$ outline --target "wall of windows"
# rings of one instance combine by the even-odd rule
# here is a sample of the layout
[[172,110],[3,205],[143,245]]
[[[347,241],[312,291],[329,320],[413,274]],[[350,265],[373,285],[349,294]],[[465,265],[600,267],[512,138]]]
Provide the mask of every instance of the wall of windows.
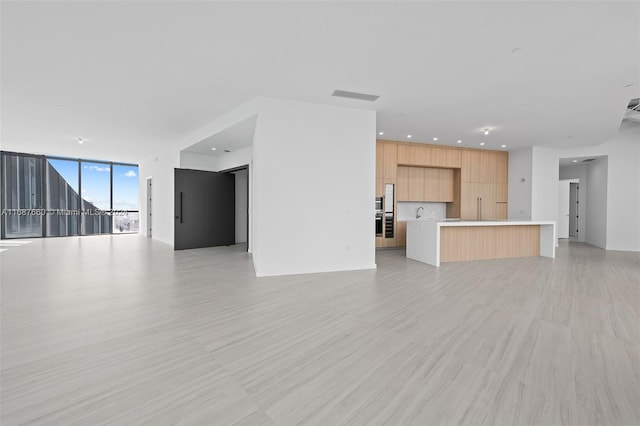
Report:
[[2,152],[1,166],[2,238],[44,237],[122,233],[134,233],[139,231],[138,186],[138,165],[43,156],[19,153]]

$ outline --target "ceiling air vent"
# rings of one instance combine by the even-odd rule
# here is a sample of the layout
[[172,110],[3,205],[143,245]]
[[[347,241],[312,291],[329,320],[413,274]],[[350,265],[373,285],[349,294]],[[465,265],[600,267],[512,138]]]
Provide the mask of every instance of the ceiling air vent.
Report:
[[633,100],[632,98],[628,105],[628,109],[635,111],[639,111],[640,113],[640,98],[634,98]]
[[348,98],[369,101],[373,102],[377,100],[380,96],[374,95],[354,92],[339,90],[334,90],[332,96]]
[[589,159],[585,159],[580,162],[584,163],[588,163],[591,162],[595,160],[594,158],[587,158]]

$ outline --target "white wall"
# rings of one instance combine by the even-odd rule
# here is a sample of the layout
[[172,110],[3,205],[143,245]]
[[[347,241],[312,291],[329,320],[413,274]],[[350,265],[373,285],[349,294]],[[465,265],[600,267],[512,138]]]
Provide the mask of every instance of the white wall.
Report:
[[147,229],[146,177],[152,177],[152,209],[153,213],[152,230],[152,238],[170,245],[174,244],[174,175],[174,168],[179,167],[180,159],[179,151],[173,150],[147,159],[139,164],[140,188],[139,192],[140,204],[140,232],[146,236]]
[[180,168],[187,169],[199,170],[208,171],[218,171],[217,158],[216,156],[202,154],[184,151],[180,151]]
[[539,147],[532,147],[532,163],[531,194],[532,198],[531,205],[531,220],[549,220],[556,221],[558,214],[558,198],[559,164],[558,155],[555,149]]
[[374,111],[351,109],[324,105],[273,99],[263,99],[256,125],[253,148],[253,258],[256,274],[260,276],[375,268],[375,243],[374,226],[376,118]]
[[602,248],[606,248],[607,244],[607,203],[608,159],[606,158],[600,158],[588,164],[587,169],[587,195],[588,199],[587,210],[588,217],[585,241],[590,244]]
[[586,164],[578,163],[574,165],[562,166],[559,169],[559,178],[562,180],[576,179],[580,180],[579,191],[578,218],[578,241],[585,242],[587,228],[586,227],[586,223],[588,220],[589,213],[587,212],[588,198],[587,168]]
[[236,244],[241,243],[247,243],[247,218],[248,200],[247,196],[248,186],[248,173],[246,169],[234,172],[235,178],[235,240]]
[[516,220],[531,220],[532,206],[532,172],[533,150],[531,147],[515,150],[509,152],[508,199],[508,218]]
[[[625,119],[622,124],[619,132],[616,136],[602,144],[592,147],[564,149],[558,151],[560,158],[599,156],[607,156],[607,160],[606,235],[606,249],[611,250],[640,251],[640,124]],[[591,214],[587,212],[587,229],[595,229],[590,226]],[[588,187],[588,194],[592,193],[592,189]]]

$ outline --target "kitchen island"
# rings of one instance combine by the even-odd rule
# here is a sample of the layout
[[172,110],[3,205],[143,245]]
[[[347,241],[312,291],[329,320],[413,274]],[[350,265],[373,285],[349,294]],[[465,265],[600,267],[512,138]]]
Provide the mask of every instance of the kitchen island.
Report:
[[448,262],[472,260],[538,256],[555,258],[556,236],[555,221],[454,221],[425,219],[407,221],[406,252],[406,257],[435,266],[440,266],[440,262]]

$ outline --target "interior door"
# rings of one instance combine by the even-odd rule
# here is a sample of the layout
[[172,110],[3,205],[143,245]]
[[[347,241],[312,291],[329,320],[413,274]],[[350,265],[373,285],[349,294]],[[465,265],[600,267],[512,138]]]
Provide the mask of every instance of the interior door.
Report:
[[210,172],[175,168],[175,219],[174,246],[176,250],[227,245],[233,245],[235,241],[235,178],[233,174]]
[[569,238],[569,220],[570,198],[570,181],[559,181],[559,188],[557,230],[557,238]]

